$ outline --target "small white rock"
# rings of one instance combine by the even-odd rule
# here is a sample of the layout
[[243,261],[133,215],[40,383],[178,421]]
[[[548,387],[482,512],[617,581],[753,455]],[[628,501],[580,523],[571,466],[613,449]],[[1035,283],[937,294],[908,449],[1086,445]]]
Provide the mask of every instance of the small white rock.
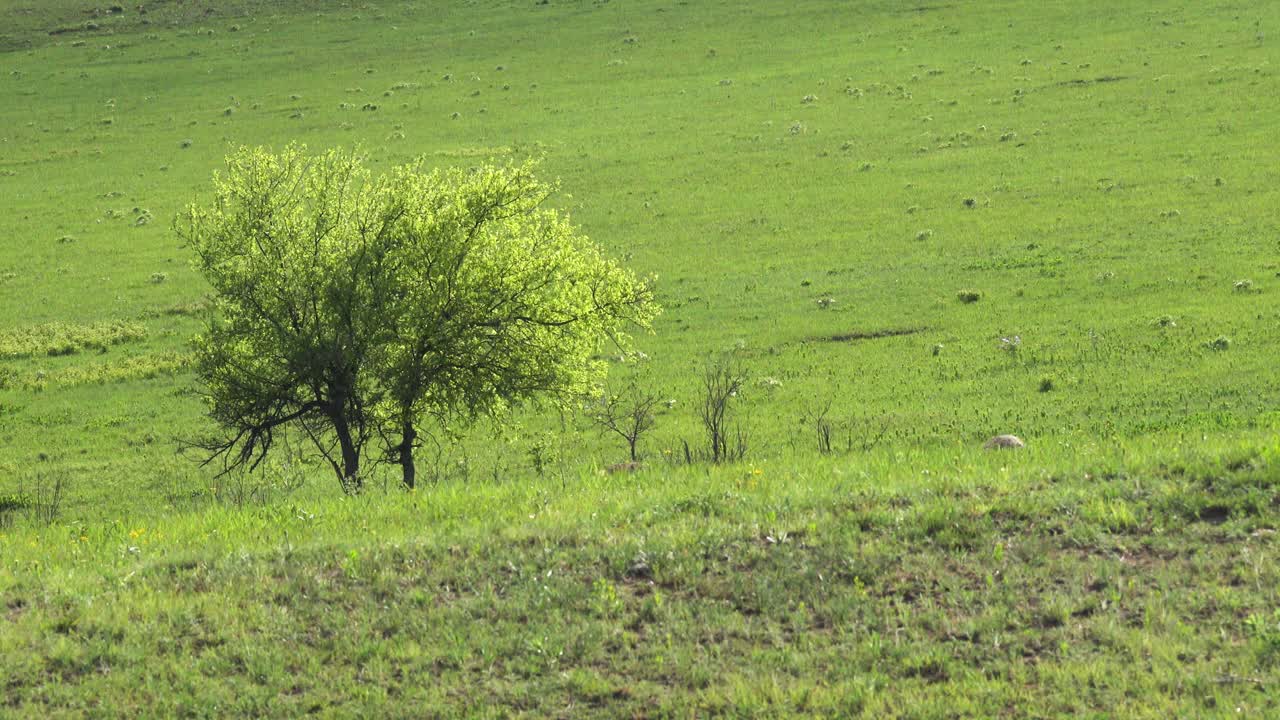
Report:
[[983,445],[984,449],[1000,449],[1011,448],[1013,449],[1025,447],[1025,443],[1018,437],[1010,434],[996,435],[990,439]]

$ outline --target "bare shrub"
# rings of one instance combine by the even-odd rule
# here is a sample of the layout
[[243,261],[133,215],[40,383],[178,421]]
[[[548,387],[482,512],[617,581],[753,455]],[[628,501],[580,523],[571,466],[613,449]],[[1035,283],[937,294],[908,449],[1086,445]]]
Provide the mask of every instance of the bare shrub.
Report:
[[629,453],[629,464],[633,465],[639,462],[638,443],[641,437],[655,425],[655,409],[661,401],[657,394],[640,388],[636,383],[632,381],[621,393],[613,394],[606,391],[587,408],[588,418],[604,433],[612,433],[622,438],[626,442]]
[[[706,447],[706,457],[716,464],[743,459],[747,450],[747,435],[741,425],[733,423],[730,411],[732,401],[738,398],[743,385],[743,373],[735,357],[730,354],[708,362],[702,373],[702,402],[698,413],[705,431]],[[686,444],[686,458],[692,460],[692,455]]]
[[803,419],[804,424],[812,428],[815,434],[818,451],[822,454],[828,454],[832,452],[832,444],[833,426],[829,417],[832,401],[829,397],[819,405],[806,410]]
[[66,486],[61,475],[56,475],[51,479],[44,474],[37,472],[34,477],[34,483],[29,492],[24,491],[19,493],[23,500],[24,508],[33,522],[45,525],[51,525],[60,517]]

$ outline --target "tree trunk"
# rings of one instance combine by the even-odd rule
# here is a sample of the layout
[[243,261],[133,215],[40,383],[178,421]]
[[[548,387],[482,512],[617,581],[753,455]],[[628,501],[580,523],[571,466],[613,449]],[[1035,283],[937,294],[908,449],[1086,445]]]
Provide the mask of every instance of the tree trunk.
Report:
[[359,491],[362,482],[359,476],[359,452],[355,446],[350,430],[349,424],[344,414],[338,413],[331,417],[342,454],[342,481],[346,490]]
[[399,447],[399,461],[402,468],[403,482],[406,488],[414,489],[416,481],[416,469],[413,456],[413,452],[417,434],[412,422],[407,420],[402,426],[402,442]]

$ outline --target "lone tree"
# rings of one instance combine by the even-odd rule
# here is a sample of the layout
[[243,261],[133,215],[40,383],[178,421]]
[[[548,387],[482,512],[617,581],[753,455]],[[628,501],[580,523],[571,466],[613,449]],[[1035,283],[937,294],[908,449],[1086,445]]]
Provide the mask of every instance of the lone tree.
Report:
[[204,332],[196,338],[196,373],[218,433],[195,444],[229,468],[255,468],[271,449],[277,433],[296,429],[310,438],[348,492],[360,489],[362,460],[372,442],[382,445],[379,460],[400,465],[405,486],[415,485],[414,451],[427,423],[466,423],[527,401],[566,405],[601,381],[606,365],[595,359],[604,342],[629,347],[629,327],[647,328],[657,309],[649,286],[605,257],[561,215],[543,205],[556,188],[535,178],[532,164],[428,172],[417,162],[375,178],[354,155],[332,151],[313,158],[296,144],[276,155],[262,149],[243,149],[227,159],[227,172],[215,177],[213,203],[189,207],[177,220],[177,231],[196,254],[196,265],[212,285],[215,303]]

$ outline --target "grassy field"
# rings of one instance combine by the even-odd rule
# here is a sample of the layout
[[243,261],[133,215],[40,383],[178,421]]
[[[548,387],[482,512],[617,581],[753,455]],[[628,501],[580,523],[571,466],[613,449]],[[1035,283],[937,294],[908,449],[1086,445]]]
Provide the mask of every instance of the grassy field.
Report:
[[[0,2],[0,654],[0,714],[635,716],[1267,716],[1280,713],[1280,584],[1274,531],[1280,526],[1280,219],[1280,86],[1274,64],[1280,7],[1266,4],[981,2],[975,4],[655,2],[448,3],[174,2],[110,5]],[[603,474],[626,450],[584,421],[529,412],[423,454],[430,484],[409,496],[378,475],[362,497],[343,498],[326,468],[304,454],[278,458],[256,478],[216,478],[175,447],[205,426],[187,366],[206,292],[169,225],[182,205],[207,196],[211,174],[234,147],[360,146],[379,170],[421,156],[441,167],[535,157],[564,190],[554,202],[613,256],[656,280],[664,313],[640,344],[647,359],[615,359],[612,375],[667,397],[637,474]],[[684,463],[684,442],[699,448],[699,370],[729,352],[748,378],[733,410],[749,441],[744,461],[721,467]],[[1005,431],[1028,440],[1020,452],[984,453],[982,441]],[[833,447],[819,452],[820,414]]]

